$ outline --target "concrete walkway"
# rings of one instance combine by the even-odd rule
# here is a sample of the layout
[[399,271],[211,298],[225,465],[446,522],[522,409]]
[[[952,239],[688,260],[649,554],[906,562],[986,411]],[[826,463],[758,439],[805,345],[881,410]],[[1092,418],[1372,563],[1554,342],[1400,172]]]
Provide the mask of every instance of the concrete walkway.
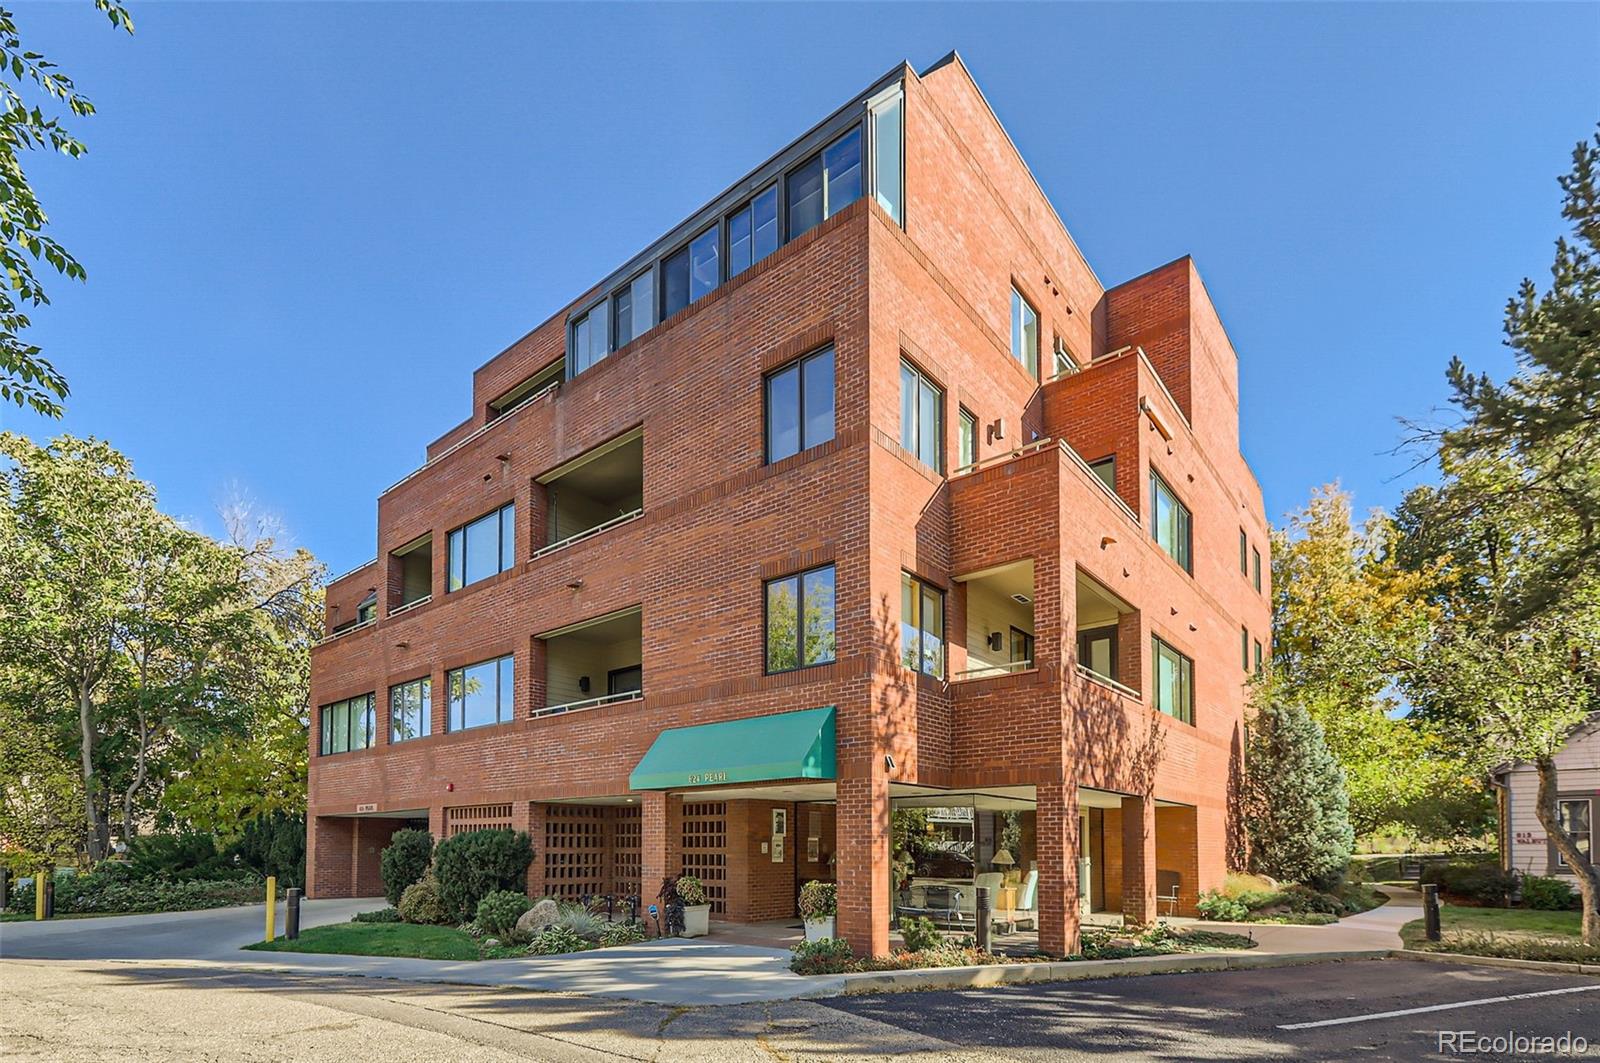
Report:
[[[439,961],[419,959],[241,951],[243,946],[261,939],[265,911],[259,906],[197,912],[0,925],[0,958],[96,959],[307,975],[341,975],[469,985],[497,986],[691,1006],[751,1003],[839,994],[851,983],[848,976],[802,978],[787,970],[787,950],[705,939],[670,939],[565,956],[486,961]],[[1257,949],[1222,955],[1253,957],[1365,953],[1399,947],[1398,927],[1421,914],[1418,894],[1385,889],[1395,899],[1381,908],[1323,927],[1206,923],[1181,919],[1184,925],[1248,933],[1260,943]],[[355,912],[384,906],[381,898],[351,901],[306,901],[302,909],[303,927],[346,921]],[[1103,961],[1124,974],[1172,966],[1177,957]]]

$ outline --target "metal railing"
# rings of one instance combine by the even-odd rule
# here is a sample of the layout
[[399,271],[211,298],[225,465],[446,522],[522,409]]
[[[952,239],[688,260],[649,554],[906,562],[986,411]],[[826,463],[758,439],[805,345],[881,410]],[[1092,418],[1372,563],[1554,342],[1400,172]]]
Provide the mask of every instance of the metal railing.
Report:
[[988,665],[963,670],[953,674],[951,682],[959,682],[970,680],[992,678],[1029,670],[1035,667],[1034,661],[1029,659],[1015,661]]
[[535,709],[529,713],[529,718],[537,718],[580,711],[642,699],[643,695],[642,690],[635,690],[616,693],[593,698]]
[[337,640],[345,636],[372,626],[377,623],[378,618],[374,617],[330,634],[317,641],[316,645],[320,646]]
[[513,415],[531,406],[535,400],[558,391],[562,381],[558,380],[504,411],[500,416],[478,427],[447,447],[437,455],[425,460],[424,464],[391,485],[380,493],[380,497],[391,492],[444,459],[454,452],[496,427],[502,424]]
[[1087,680],[1110,688],[1128,697],[1142,701],[1142,696],[1140,692],[1094,670],[1082,664],[1077,664],[1076,669],[1079,676]]
[[968,475],[1048,448],[1054,441],[1049,437],[1045,437],[1009,451],[993,455],[968,465],[959,467],[953,471],[952,478]]
[[387,614],[391,619],[407,612],[425,605],[433,601],[431,593],[417,599],[407,602],[392,610]]
[[545,546],[533,552],[528,560],[532,561],[638,518],[643,514],[642,506],[629,511],[593,527]]

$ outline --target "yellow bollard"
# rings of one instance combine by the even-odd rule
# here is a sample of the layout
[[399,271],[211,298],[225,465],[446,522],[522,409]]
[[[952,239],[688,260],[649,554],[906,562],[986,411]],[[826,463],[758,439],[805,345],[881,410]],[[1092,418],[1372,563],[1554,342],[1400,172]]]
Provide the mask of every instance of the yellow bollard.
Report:
[[275,936],[276,876],[267,876],[266,886],[265,942],[270,942],[274,940]]
[[36,875],[34,884],[35,892],[35,921],[43,921],[45,917],[45,884],[48,872],[44,871]]

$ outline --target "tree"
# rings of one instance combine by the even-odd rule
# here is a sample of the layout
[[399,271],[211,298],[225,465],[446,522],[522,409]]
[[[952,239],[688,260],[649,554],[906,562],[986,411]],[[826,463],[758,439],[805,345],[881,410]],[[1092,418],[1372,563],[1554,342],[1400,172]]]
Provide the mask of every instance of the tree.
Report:
[[80,787],[73,765],[54,728],[41,723],[28,711],[26,686],[13,674],[0,668],[0,774],[0,839],[4,839],[4,851],[0,853],[0,863],[17,873],[30,874],[42,866],[52,866],[73,859],[82,833],[80,825]]
[[[47,148],[77,158],[86,148],[61,125],[59,118],[27,103],[22,92],[31,88],[49,100],[63,104],[73,116],[86,118],[95,112],[92,103],[77,92],[74,81],[41,55],[23,47],[13,14],[0,8],[0,263],[10,284],[0,286],[0,400],[30,406],[41,415],[59,417],[69,388],[64,377],[20,334],[31,325],[25,309],[50,302],[32,266],[40,259],[68,279],[83,280],[87,276],[82,266],[46,232],[47,217],[21,165],[20,152]],[[133,23],[120,0],[94,0],[113,25],[133,33]]]
[[1244,809],[1254,871],[1327,890],[1338,884],[1353,852],[1354,834],[1349,817],[1344,773],[1323,739],[1322,727],[1299,705],[1265,702],[1255,710],[1248,732]]

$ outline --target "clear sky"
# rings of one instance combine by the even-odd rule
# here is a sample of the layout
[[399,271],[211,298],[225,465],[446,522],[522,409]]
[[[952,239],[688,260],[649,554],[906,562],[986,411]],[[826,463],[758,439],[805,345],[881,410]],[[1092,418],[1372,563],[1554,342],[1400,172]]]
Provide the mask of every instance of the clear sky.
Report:
[[1323,5],[537,6],[530,4],[132,4],[138,34],[114,32],[87,0],[16,7],[26,44],[62,64],[100,109],[73,128],[91,147],[84,160],[29,160],[57,235],[89,269],[87,286],[58,281],[33,335],[73,384],[64,423],[3,409],[0,424],[42,438],[62,429],[112,440],[158,488],[165,508],[215,530],[217,503],[242,489],[339,572],[374,555],[376,494],[420,464],[424,444],[467,416],[471,371],[903,58],[919,70],[957,48],[1102,280],[1111,285],[1188,252],[1194,255],[1241,358],[1244,446],[1276,520],[1321,482],[1341,478],[1363,507],[1392,504],[1407,484],[1396,416],[1425,416],[1444,401],[1443,369],[1451,354],[1502,375],[1512,364],[1499,335],[1503,304],[1525,274],[1544,280],[1561,223],[1556,176],[1600,117],[1600,5]]

